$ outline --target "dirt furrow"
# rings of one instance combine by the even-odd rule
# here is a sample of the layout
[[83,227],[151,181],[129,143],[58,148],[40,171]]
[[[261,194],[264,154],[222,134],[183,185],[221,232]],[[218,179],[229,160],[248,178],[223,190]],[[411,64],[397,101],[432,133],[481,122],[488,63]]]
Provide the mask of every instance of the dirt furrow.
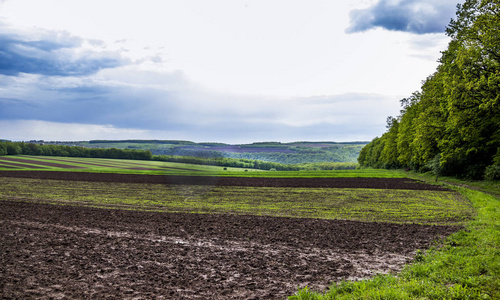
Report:
[[396,272],[410,259],[417,248],[427,247],[431,242],[459,229],[459,227],[443,226],[403,225],[346,221],[224,215],[207,215],[142,212],[63,206],[2,200],[0,207],[0,298],[104,298],[108,297],[125,299],[144,298],[189,299],[282,299],[294,293],[298,287],[308,286],[317,289],[325,289],[330,282],[345,279],[358,279],[378,273]]

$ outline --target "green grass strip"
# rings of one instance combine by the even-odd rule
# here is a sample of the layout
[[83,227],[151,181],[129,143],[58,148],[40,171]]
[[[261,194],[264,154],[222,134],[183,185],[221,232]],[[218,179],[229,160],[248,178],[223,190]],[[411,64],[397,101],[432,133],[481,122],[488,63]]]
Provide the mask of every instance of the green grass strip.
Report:
[[418,251],[413,264],[405,267],[399,275],[378,275],[372,279],[355,282],[342,282],[332,285],[329,291],[324,294],[313,292],[306,288],[299,291],[288,299],[293,300],[346,299],[500,299],[500,198],[471,189],[458,188],[461,194],[471,200],[478,215],[467,225],[466,229],[452,235],[445,240],[442,246],[432,248],[424,252]]

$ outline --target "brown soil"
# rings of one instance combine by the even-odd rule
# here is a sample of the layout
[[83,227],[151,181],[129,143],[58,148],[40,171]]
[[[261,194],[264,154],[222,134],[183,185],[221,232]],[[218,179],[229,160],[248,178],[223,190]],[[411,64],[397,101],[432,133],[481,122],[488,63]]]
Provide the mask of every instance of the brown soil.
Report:
[[421,181],[405,178],[262,178],[228,177],[192,176],[152,175],[120,174],[102,173],[70,172],[35,171],[0,171],[0,177],[32,178],[45,179],[102,182],[145,183],[168,184],[205,185],[236,186],[275,187],[305,187],[328,188],[358,188],[391,189],[428,190],[447,190],[446,188],[439,186],[427,184]]
[[308,286],[316,290],[324,290],[332,281],[363,278],[378,273],[397,272],[413,256],[415,249],[427,247],[431,242],[459,229],[451,226],[402,225],[379,223],[247,216],[180,214],[129,211],[50,205],[38,203],[0,201],[0,299],[100,299],[104,298],[127,299],[161,298],[168,299],[282,299],[294,293],[298,287]]

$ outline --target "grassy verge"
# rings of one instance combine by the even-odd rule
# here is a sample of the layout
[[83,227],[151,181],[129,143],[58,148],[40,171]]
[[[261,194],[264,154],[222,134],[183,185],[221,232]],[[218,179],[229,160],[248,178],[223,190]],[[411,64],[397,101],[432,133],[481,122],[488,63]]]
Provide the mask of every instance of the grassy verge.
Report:
[[473,211],[469,202],[455,192],[443,191],[427,191],[360,189],[303,188],[247,187],[145,184],[88,182],[80,181],[65,181],[0,177],[0,199],[28,201],[39,201],[58,204],[92,206],[127,209],[175,212],[206,213],[223,213],[288,217],[335,219],[400,223],[441,224],[453,225],[462,224],[472,217]]
[[438,177],[438,180],[436,182],[436,176],[432,172],[424,173],[407,172],[409,177],[415,178],[426,181],[430,183],[441,184],[449,184],[461,187],[464,187],[472,189],[477,189],[494,195],[500,198],[500,180],[492,181],[488,181],[486,180],[480,181],[462,180],[451,177]]
[[475,190],[460,188],[455,188],[463,195],[470,199],[477,213],[476,217],[461,231],[448,237],[441,246],[432,248],[424,252],[418,252],[412,265],[407,265],[399,275],[379,275],[372,279],[356,282],[343,282],[332,285],[329,291],[324,294],[317,293],[306,289],[300,290],[294,295],[288,298],[292,300],[333,299],[500,299],[500,198]]

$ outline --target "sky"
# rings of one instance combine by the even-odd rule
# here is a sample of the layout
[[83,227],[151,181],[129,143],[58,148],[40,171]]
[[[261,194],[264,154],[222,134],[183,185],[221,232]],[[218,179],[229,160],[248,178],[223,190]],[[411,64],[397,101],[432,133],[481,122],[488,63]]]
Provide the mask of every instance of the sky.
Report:
[[157,139],[205,142],[246,143],[265,141],[368,141],[385,133],[386,117],[399,115],[399,100],[420,89],[423,80],[435,71],[441,54],[447,47],[449,39],[443,31],[455,15],[457,0],[351,0],[347,1],[315,0],[182,0],[0,0],[0,139],[66,141],[101,139]]

